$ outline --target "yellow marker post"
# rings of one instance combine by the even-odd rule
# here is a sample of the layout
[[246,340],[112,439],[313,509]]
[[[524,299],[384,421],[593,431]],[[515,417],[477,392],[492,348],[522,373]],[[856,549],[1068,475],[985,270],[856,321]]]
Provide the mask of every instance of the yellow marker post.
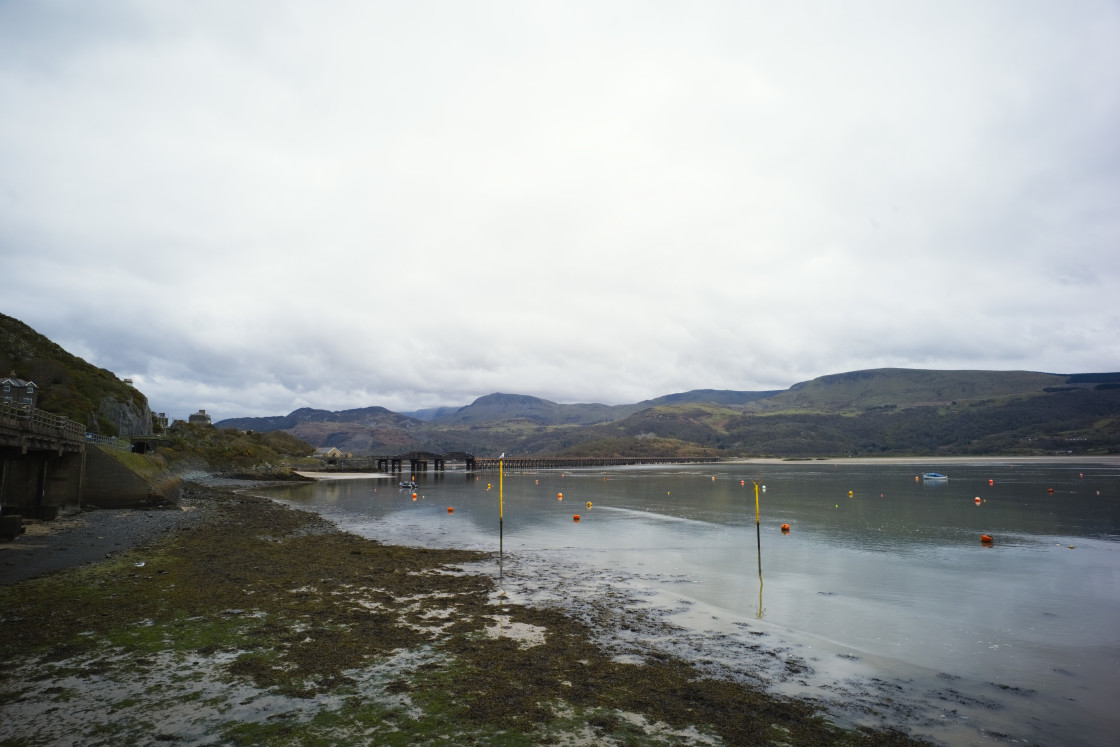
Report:
[[503,460],[499,458],[499,517],[500,539],[500,562],[503,554],[503,530],[504,516],[503,493],[503,481],[504,475]]
[[756,538],[758,550],[758,563],[760,582],[761,584],[761,554],[760,531],[760,517],[759,494],[759,486],[757,482],[754,482],[754,487],[756,502]]

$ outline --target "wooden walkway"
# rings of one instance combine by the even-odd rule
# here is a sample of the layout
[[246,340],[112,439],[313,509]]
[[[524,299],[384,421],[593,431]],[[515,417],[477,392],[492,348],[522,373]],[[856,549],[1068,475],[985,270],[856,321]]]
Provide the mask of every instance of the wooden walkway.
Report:
[[81,452],[85,450],[86,432],[83,425],[61,416],[50,414],[32,407],[2,404],[0,408],[0,446],[18,449],[21,454],[34,451]]

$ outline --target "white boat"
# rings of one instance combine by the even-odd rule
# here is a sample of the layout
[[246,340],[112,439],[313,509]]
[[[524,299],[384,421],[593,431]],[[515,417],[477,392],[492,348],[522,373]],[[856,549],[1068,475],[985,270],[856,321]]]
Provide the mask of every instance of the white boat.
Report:
[[944,481],[949,479],[947,475],[935,472],[926,472],[928,473],[923,473],[922,478],[923,480]]

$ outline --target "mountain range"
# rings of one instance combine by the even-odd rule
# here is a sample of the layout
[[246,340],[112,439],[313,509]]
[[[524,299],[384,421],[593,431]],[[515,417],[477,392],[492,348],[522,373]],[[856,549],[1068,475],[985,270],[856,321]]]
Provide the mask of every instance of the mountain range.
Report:
[[[933,455],[1120,454],[1120,373],[1057,374],[1019,371],[954,371],[884,368],[827,375],[773,391],[693,390],[631,404],[562,404],[527,395],[496,393],[480,397],[469,405],[399,413],[375,406],[341,411],[302,408],[285,415],[221,420],[216,426],[254,432],[284,431],[316,447],[333,446],[348,453],[385,456],[416,450],[497,455],[716,457],[767,456],[803,458],[857,455]],[[154,422],[145,396],[130,383],[71,354],[15,318],[0,314],[0,368],[39,384],[39,408],[80,421],[94,434],[150,434]]]
[[386,455],[415,450],[485,454],[584,456],[764,456],[803,458],[852,455],[1040,454],[1065,453],[1120,453],[1120,373],[1055,374],[1019,371],[948,371],[886,368],[832,374],[772,391],[693,390],[632,404],[562,404],[527,395],[499,393],[486,395],[465,406],[396,413],[379,406],[333,412],[304,408],[283,416],[226,419],[215,426],[259,431],[284,430],[318,447],[332,446],[349,453]]

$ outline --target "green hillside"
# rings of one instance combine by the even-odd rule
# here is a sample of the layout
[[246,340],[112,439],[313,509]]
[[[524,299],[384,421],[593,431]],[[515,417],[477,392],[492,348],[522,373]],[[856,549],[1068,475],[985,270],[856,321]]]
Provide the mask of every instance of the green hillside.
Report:
[[1069,377],[1061,375],[1018,371],[953,371],[894,369],[873,369],[824,376],[794,385],[784,392],[750,404],[749,411],[762,413],[783,412],[838,412],[855,413],[882,407],[942,406],[1018,396],[1043,394],[1046,388],[1064,385]]
[[5,375],[13,371],[18,377],[35,382],[39,389],[38,407],[45,411],[67,417],[86,426],[91,432],[117,436],[121,423],[121,413],[125,413],[145,432],[150,432],[151,424],[147,399],[142,393],[120,380],[110,371],[96,367],[70,353],[19,320],[0,314],[0,369]]

